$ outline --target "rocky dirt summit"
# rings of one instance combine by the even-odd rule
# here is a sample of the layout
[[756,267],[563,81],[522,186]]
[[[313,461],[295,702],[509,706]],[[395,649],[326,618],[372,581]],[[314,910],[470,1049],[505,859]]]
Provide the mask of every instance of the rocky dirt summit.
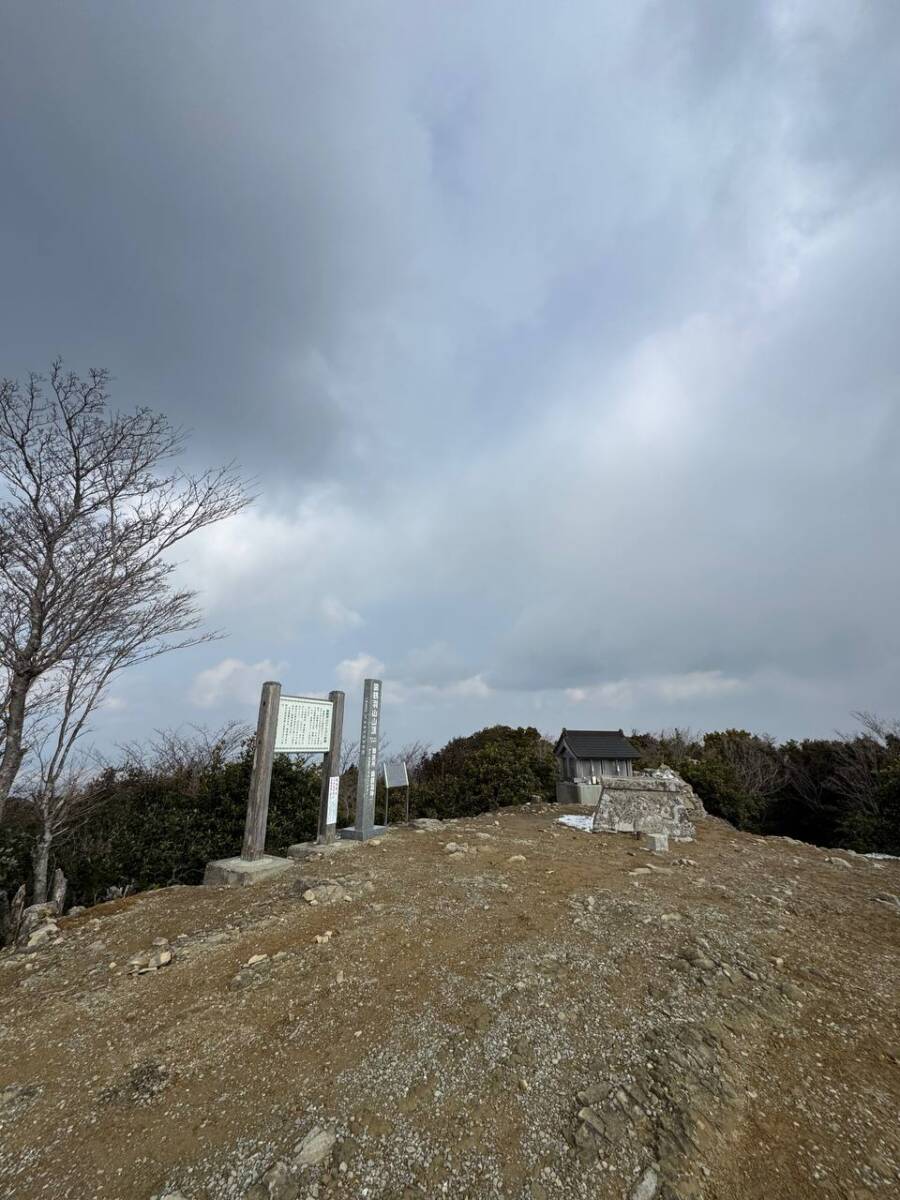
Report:
[[394,1200],[431,1197],[510,1200],[773,1200],[900,1196],[900,1035],[900,863],[743,834],[715,818],[697,821],[696,840],[655,853],[637,836],[561,826],[559,807],[538,805],[451,822],[429,822],[311,856],[274,881],[248,888],[178,887],[137,895],[59,919],[36,941],[0,956],[0,1197],[66,1200]]

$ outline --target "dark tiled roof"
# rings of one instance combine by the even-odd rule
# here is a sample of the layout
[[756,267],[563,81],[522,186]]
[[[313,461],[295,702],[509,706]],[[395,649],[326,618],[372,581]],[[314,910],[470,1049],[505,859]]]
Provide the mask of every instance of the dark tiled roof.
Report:
[[622,730],[573,730],[563,729],[554,751],[559,753],[564,743],[577,759],[633,759],[639,757],[640,752],[625,737]]

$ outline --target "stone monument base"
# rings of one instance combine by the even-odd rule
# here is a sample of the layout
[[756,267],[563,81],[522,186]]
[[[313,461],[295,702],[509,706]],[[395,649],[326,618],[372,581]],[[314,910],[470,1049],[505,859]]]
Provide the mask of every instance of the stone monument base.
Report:
[[245,860],[239,856],[210,862],[206,867],[203,881],[204,885],[235,886],[242,886],[277,877],[293,865],[293,859],[266,855],[256,860]]
[[354,827],[349,827],[343,828],[337,831],[340,838],[349,840],[364,841],[384,834],[387,830],[387,826],[379,826],[375,825],[368,829],[359,830]]
[[696,831],[692,820],[706,815],[701,802],[688,783],[668,767],[648,774],[628,777],[603,779],[601,794],[593,819],[593,832],[628,832],[665,835],[681,840],[693,840]]

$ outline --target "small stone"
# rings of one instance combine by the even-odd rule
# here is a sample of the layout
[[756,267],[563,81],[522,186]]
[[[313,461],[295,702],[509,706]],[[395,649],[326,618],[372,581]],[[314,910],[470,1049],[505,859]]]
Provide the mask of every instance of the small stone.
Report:
[[156,947],[164,947],[169,945],[169,939],[160,937],[152,940],[152,945]]
[[652,1200],[656,1193],[658,1185],[658,1175],[656,1170],[652,1167],[648,1167],[643,1174],[631,1193],[631,1200]]
[[792,1002],[800,1002],[804,1000],[805,996],[802,990],[792,983],[788,981],[779,984],[779,992]]
[[511,864],[513,863],[526,862],[526,857],[521,854],[515,854],[507,859],[507,862]]
[[308,904],[325,904],[343,900],[346,896],[344,889],[337,883],[324,882],[308,888],[302,893],[302,897]]
[[336,1134],[332,1131],[316,1126],[295,1148],[295,1154],[294,1165],[316,1165],[325,1161],[331,1154],[336,1141]]
[[34,930],[29,936],[27,942],[27,948],[31,948],[43,945],[59,932],[58,927],[55,922],[47,921]]
[[76,905],[69,909],[66,915],[69,917],[76,917],[81,915],[87,911],[86,906]]
[[648,875],[652,873],[650,867],[638,867],[627,872],[631,876]]
[[251,957],[244,966],[248,968],[252,967],[269,959],[269,954],[256,954]]
[[825,861],[833,865],[848,868],[852,868],[852,864],[850,862],[843,858],[835,856],[827,856]]
[[157,969],[163,966],[169,965],[173,959],[173,954],[171,950],[162,950],[150,958],[148,965],[150,968]]
[[299,1194],[299,1185],[291,1177],[287,1162],[279,1161],[267,1170],[260,1182],[264,1187],[264,1194],[268,1200],[296,1200]]

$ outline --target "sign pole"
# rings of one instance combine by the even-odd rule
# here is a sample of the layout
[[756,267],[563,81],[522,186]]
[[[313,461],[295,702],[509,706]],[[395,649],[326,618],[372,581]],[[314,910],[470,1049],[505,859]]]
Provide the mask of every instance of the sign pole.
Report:
[[345,694],[341,691],[331,691],[328,696],[332,704],[332,720],[329,750],[326,752],[322,767],[322,780],[317,841],[322,844],[330,844],[336,840],[336,826],[338,797],[340,782],[342,731]]
[[241,858],[246,861],[255,861],[264,857],[269,798],[281,689],[280,682],[267,681],[262,686],[256,737],[256,744],[250,783],[247,812]]

